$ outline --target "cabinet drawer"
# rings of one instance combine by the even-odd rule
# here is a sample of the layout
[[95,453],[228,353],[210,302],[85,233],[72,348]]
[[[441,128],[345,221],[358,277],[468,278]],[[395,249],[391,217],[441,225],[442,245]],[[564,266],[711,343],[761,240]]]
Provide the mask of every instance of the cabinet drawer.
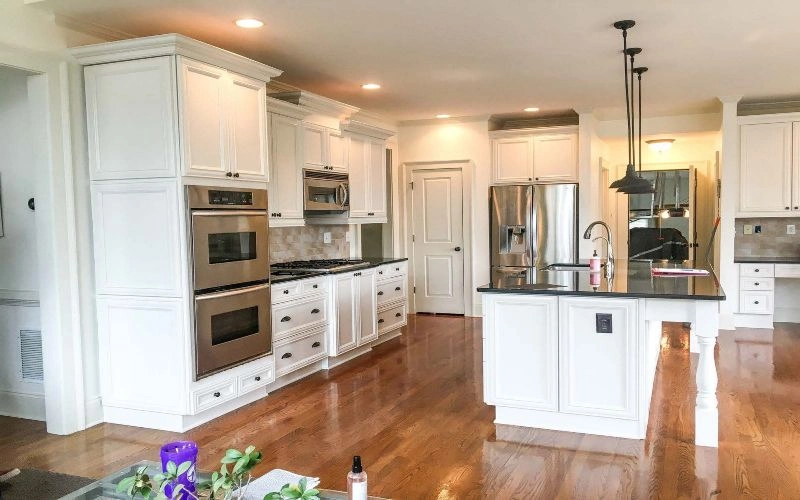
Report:
[[230,400],[237,396],[237,379],[233,377],[224,381],[203,389],[192,392],[192,401],[195,414],[203,411]]
[[377,281],[381,281],[395,277],[407,274],[407,261],[401,261],[403,262],[394,263],[381,266],[377,268],[376,277]]
[[378,307],[384,304],[390,303],[406,297],[406,281],[404,277],[398,277],[377,284],[377,303]]
[[407,317],[406,304],[401,305],[387,310],[377,314],[378,332],[380,334],[395,330],[398,328],[407,324]]
[[780,278],[800,278],[800,264],[776,264],[775,267],[775,277]]
[[740,313],[747,314],[773,314],[773,291],[740,291]]
[[742,277],[740,280],[740,290],[747,291],[751,291],[758,290],[767,291],[774,290],[774,278],[760,277],[756,278]]
[[292,301],[273,307],[272,321],[273,331],[273,338],[277,340],[285,338],[293,332],[327,323],[328,319],[327,297],[322,296],[309,299]]
[[745,277],[774,277],[775,268],[775,264],[740,264],[740,276]]
[[328,291],[328,279],[325,277],[321,277],[317,278],[305,280],[301,281],[302,290],[306,296],[315,293],[324,293]]
[[326,340],[326,331],[323,329],[304,337],[291,341],[275,347],[275,355],[276,375],[280,377],[314,362],[327,357]]
[[272,286],[271,300],[272,304],[282,303],[296,298],[301,296],[302,290],[302,282],[298,281],[291,282],[277,284]]
[[241,395],[265,386],[271,383],[275,380],[275,374],[274,365],[271,361],[268,366],[260,368],[260,369],[246,374],[240,375],[238,379],[239,394]]

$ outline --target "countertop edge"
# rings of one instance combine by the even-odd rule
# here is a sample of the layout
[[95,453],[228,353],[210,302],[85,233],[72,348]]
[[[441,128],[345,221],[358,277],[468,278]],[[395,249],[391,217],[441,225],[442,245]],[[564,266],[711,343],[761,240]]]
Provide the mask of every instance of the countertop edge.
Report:
[[734,263],[743,264],[800,264],[800,257],[734,257]]
[[669,294],[653,294],[634,292],[578,291],[572,290],[544,289],[498,288],[486,286],[482,286],[475,289],[481,293],[493,293],[500,294],[505,293],[512,294],[545,295],[580,296],[603,297],[630,298],[662,299],[671,300],[692,300],[715,301],[721,302],[727,300],[726,295],[691,295]]
[[371,261],[369,259],[363,259],[364,261],[369,262],[369,265],[361,266],[357,268],[333,272],[313,272],[305,274],[301,276],[288,276],[284,278],[280,277],[271,279],[270,283],[271,285],[306,279],[329,275],[334,275],[361,270],[375,268],[384,265],[407,261],[409,259],[404,257],[405,258],[389,258],[378,263],[376,258]]

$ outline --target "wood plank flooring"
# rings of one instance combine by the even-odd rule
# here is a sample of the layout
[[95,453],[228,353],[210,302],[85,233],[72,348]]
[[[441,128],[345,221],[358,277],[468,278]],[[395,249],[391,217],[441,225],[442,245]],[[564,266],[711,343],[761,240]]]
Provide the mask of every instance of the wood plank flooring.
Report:
[[42,423],[0,417],[0,468],[33,467],[98,478],[139,459],[157,459],[160,444],[177,437],[198,441],[201,468],[210,469],[227,447],[254,444],[266,454],[256,474],[278,467],[321,477],[323,487],[343,490],[351,455],[362,454],[372,494],[399,499],[540,498],[544,499],[651,498],[721,498],[800,499],[800,325],[778,324],[774,331],[748,329],[722,333],[719,350],[720,450],[697,448],[693,445],[694,365],[687,348],[687,331],[674,324],[665,330],[647,440],[637,441],[493,425],[493,409],[482,404],[480,319],[412,315],[405,335],[342,367],[315,375],[183,435],[107,424],[67,437],[47,435]]

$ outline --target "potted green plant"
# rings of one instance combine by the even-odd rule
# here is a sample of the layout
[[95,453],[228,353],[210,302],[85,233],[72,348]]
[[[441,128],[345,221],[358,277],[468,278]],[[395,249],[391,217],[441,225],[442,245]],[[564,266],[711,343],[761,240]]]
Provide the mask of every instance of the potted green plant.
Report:
[[[180,484],[176,483],[176,479],[192,465],[189,461],[178,465],[173,462],[168,462],[166,472],[159,472],[152,475],[148,474],[147,467],[141,467],[131,476],[122,479],[117,486],[117,492],[126,494],[132,498],[154,499],[158,500],[181,499],[237,500],[245,498],[248,486],[252,478],[251,471],[262,459],[262,453],[250,445],[243,452],[235,449],[228,449],[220,461],[220,470],[212,473],[210,479],[197,484],[195,493],[188,491]],[[290,499],[307,500],[319,500],[319,491],[313,488],[307,488],[306,478],[302,478],[298,484],[286,484],[279,491],[267,493],[263,500],[286,500]],[[167,495],[168,485],[173,485],[172,494]]]

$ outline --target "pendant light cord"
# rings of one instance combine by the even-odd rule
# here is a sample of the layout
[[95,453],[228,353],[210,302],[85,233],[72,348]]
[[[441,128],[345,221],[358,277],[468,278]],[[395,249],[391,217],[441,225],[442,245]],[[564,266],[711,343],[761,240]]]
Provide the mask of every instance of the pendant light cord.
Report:
[[628,73],[627,46],[627,29],[622,29],[623,43],[624,74],[625,88],[626,110],[627,137],[628,145],[628,164],[632,164],[632,143],[633,137],[631,115],[631,104],[629,98]]
[[642,71],[637,71],[638,79],[639,90],[638,94],[639,114],[639,175],[641,178],[642,166],[642,103],[642,93],[641,89],[642,83]]
[[[630,102],[631,112],[631,134],[630,139],[632,155],[632,163],[635,167],[637,163],[636,160],[635,135],[635,110],[634,106],[635,100],[634,75],[634,53],[630,52],[630,83],[631,93],[630,97],[631,103]],[[640,116],[641,114],[641,107],[640,109]]]

